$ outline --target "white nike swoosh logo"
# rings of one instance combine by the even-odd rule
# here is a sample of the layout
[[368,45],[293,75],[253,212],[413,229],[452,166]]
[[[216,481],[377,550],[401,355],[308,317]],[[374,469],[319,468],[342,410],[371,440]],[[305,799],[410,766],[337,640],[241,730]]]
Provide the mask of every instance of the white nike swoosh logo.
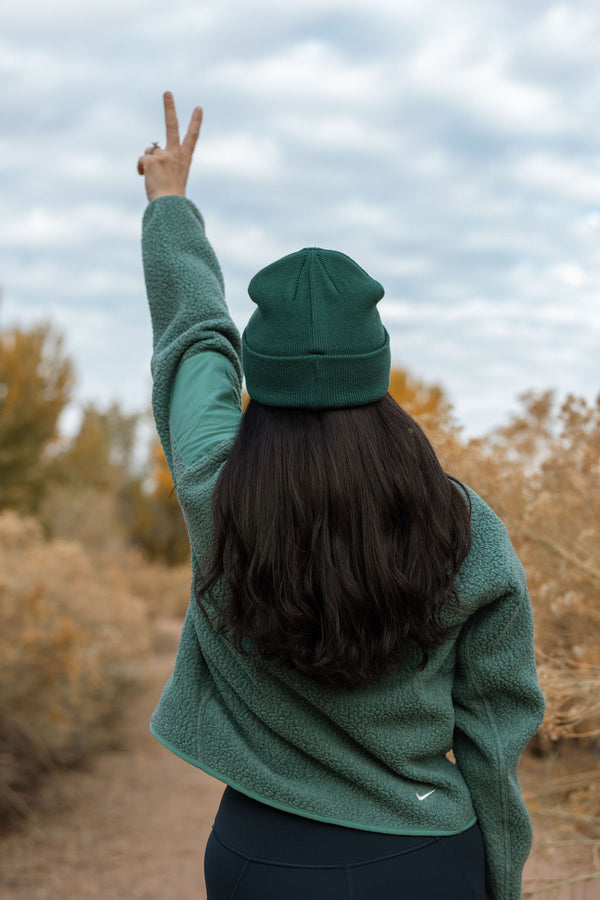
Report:
[[432,790],[422,795],[421,795],[417,792],[416,791],[417,798],[421,801],[428,797],[431,794],[435,792],[435,789],[432,789]]

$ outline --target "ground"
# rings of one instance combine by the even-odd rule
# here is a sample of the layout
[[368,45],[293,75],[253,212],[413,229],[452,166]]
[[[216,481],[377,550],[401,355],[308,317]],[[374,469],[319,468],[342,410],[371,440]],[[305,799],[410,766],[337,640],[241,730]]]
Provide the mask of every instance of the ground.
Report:
[[[176,900],[204,900],[203,853],[224,785],[171,754],[148,733],[148,721],[171,669],[182,622],[163,620],[157,626],[157,653],[149,664],[148,689],[126,716],[123,749],[100,754],[81,770],[56,772],[48,781],[39,799],[39,810],[26,826],[0,839],[0,894],[3,900]],[[575,844],[565,821],[532,812],[535,834],[534,847],[525,871],[525,895],[541,900],[589,900],[600,897],[600,879],[588,880],[588,874],[600,871],[597,840]],[[524,794],[540,795],[550,772],[560,774],[560,762],[525,757],[519,774]],[[556,877],[584,879],[559,888],[541,890],[539,879]],[[577,766],[597,769],[597,759],[578,759]]]

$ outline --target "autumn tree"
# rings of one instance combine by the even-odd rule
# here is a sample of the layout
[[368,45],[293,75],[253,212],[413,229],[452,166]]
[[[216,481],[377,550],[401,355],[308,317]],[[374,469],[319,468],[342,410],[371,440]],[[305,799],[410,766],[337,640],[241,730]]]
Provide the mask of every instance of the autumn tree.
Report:
[[450,420],[451,416],[451,406],[441,386],[434,384],[427,384],[412,376],[404,369],[391,367],[389,392],[399,405],[403,407],[410,415],[424,425],[439,426]]
[[423,382],[402,368],[391,368],[389,392],[399,405],[418,422],[431,442],[443,466],[447,468],[447,456],[457,451],[461,444],[460,434],[462,429],[455,418],[453,407],[440,384]]
[[86,484],[101,490],[117,491],[134,473],[134,455],[137,428],[140,418],[140,413],[126,414],[117,402],[113,402],[104,412],[93,403],[84,404],[78,430],[70,440],[63,441],[63,445],[48,464],[49,478],[73,485]]
[[156,438],[153,443],[150,456],[150,471],[145,483],[139,482],[131,485],[132,516],[130,526],[130,536],[133,543],[142,548],[151,559],[163,561],[170,565],[174,565],[189,561],[189,542],[186,525],[179,505],[166,459],[159,440]]
[[452,458],[454,474],[473,487],[502,519],[524,566],[533,605],[536,633],[536,656],[549,711],[537,740],[577,738],[600,734],[600,547],[600,396],[592,403],[570,394],[560,403],[554,391],[526,392],[520,398],[521,407],[505,425],[463,445]]
[[40,501],[44,477],[43,454],[47,447],[57,436],[58,418],[69,401],[74,383],[72,364],[65,355],[63,337],[47,322],[28,329],[16,327],[0,332],[0,508],[11,506],[25,512],[35,511]]
[[116,402],[103,411],[92,403],[84,405],[78,431],[70,438],[63,438],[61,444],[46,461],[44,497],[40,505],[39,516],[50,536],[80,540],[88,546],[98,548],[128,539],[131,515],[131,484],[139,479],[134,462],[134,451],[140,413],[126,414]]

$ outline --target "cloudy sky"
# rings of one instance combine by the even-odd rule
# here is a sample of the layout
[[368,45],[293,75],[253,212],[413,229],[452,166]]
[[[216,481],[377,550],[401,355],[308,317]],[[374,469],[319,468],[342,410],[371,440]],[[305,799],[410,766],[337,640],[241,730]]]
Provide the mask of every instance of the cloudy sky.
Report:
[[204,106],[204,121],[188,184],[188,195],[205,215],[208,234],[222,264],[232,316],[242,331],[254,308],[245,291],[252,274],[272,260],[307,245],[334,248],[349,254],[386,287],[379,309],[391,337],[393,362],[425,381],[443,385],[467,434],[478,435],[507,419],[523,390],[550,388],[594,398],[600,389],[600,7],[595,0],[555,3],[526,0],[308,0],[292,5],[276,0],[85,0],[20,0],[0,12],[0,176],[3,182],[0,227],[0,328],[50,318],[63,332],[79,378],[74,402],[62,426],[74,427],[80,402],[119,400],[128,412],[149,404],[151,335],[140,254],[141,219],[147,202],[136,159],[153,140],[165,145],[162,91],[173,91],[183,137],[195,105]]

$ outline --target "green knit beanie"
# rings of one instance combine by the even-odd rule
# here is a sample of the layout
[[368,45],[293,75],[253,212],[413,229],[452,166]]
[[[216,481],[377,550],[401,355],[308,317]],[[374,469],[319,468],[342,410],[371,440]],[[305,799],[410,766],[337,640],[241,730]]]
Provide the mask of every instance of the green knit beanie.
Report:
[[388,391],[390,380],[390,357],[389,336],[380,319],[376,305],[385,293],[382,285],[370,277],[356,262],[341,252],[312,247],[290,254],[260,270],[250,281],[248,293],[257,306],[242,335],[242,357],[247,390],[251,398],[270,406],[320,408],[356,406],[377,401]]

